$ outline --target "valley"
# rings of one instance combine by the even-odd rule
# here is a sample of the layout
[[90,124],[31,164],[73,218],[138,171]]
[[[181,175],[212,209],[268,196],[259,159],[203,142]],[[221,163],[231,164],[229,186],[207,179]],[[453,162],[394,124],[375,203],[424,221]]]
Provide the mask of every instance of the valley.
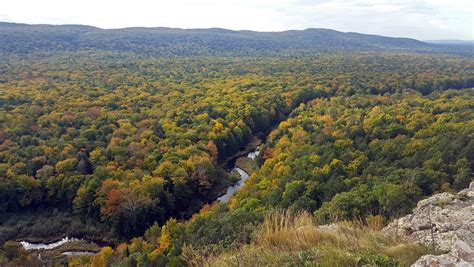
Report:
[[33,25],[0,23],[0,191],[0,266],[35,266],[68,264],[72,266],[272,266],[279,264],[297,266],[408,266],[428,254],[435,258],[444,253],[437,245],[383,233],[383,228],[414,211],[416,206],[434,195],[452,195],[460,202],[469,202],[464,193],[473,180],[474,144],[474,64],[472,47],[430,44],[412,39],[339,32],[323,29],[276,32],[233,31],[220,29],[131,28],[110,30],[78,25]]

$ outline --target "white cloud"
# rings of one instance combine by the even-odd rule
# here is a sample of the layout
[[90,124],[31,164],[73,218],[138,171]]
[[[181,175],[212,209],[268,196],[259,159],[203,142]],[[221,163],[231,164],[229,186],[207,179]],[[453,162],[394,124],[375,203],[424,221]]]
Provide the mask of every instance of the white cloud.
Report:
[[344,31],[351,31],[396,36],[404,36],[422,39],[474,39],[473,0],[357,0],[353,1],[335,0],[210,0],[201,1],[183,0],[162,1],[140,0],[101,0],[62,1],[58,0],[6,0],[1,9],[0,20],[29,23],[84,24],[107,28],[142,26],[153,27],[158,26],[188,28],[200,28],[217,27],[233,29],[246,29],[266,31],[275,31],[291,29],[303,29],[313,27],[329,28]]

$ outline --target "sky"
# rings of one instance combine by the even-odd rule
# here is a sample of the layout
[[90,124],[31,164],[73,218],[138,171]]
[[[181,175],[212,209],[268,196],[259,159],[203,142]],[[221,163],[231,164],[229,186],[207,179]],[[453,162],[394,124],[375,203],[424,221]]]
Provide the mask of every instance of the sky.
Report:
[[357,32],[399,37],[408,37],[424,40],[457,39],[474,40],[474,0],[357,0],[353,1],[335,0],[208,0],[201,1],[183,0],[164,1],[160,0],[32,0],[1,0],[0,21],[36,24],[77,24],[90,25],[102,28],[145,27],[207,28],[216,27],[237,30],[273,31],[298,30],[309,28],[327,28],[347,32]]

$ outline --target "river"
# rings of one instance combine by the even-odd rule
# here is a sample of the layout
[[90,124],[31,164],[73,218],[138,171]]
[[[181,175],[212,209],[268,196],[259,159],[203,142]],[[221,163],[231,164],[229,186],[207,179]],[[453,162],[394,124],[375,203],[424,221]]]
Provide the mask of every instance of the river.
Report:
[[238,172],[241,177],[241,179],[235,184],[229,187],[228,188],[225,194],[218,198],[217,201],[220,202],[227,202],[231,196],[235,194],[244,184],[245,180],[249,178],[249,176],[245,171],[238,167],[234,167],[234,169],[233,170]]
[[[217,199],[218,202],[227,202],[231,196],[235,194],[244,184],[247,179],[249,178],[249,174],[247,173],[242,169],[234,165],[233,169],[231,170],[238,172],[241,178],[238,182],[231,186],[227,189],[226,193]],[[248,153],[247,157],[253,160],[255,160],[258,156],[260,152],[258,146],[255,150]]]
[[[25,250],[44,251],[51,251],[63,245],[67,244],[68,248],[63,248],[59,250],[61,255],[69,256],[92,255],[96,254],[96,252],[101,248],[96,244],[88,241],[84,239],[64,237],[60,240],[52,243],[32,243],[25,241],[21,241],[20,243]],[[90,250],[82,250],[77,247],[78,244],[85,244],[89,244],[94,248]],[[72,246],[76,248],[71,251],[71,243],[78,243]],[[38,254],[38,257],[41,257],[42,252]],[[80,248],[84,249],[83,245]]]
[[[244,185],[245,181],[249,178],[249,174],[240,168],[235,165],[235,159],[231,161],[232,166],[232,170],[237,172],[241,176],[240,180],[233,185],[229,186],[225,194],[219,197],[216,201],[221,202],[226,202]],[[56,242],[50,243],[31,243],[24,241],[20,242],[25,250],[51,250],[60,246],[67,243],[74,241],[87,241],[83,239],[72,238],[66,237]],[[89,251],[66,251],[61,253],[64,255],[71,256],[86,255],[92,255],[96,253]],[[257,158],[260,152],[259,147],[258,147],[253,151],[248,152],[247,157],[253,160]]]
[[66,237],[56,242],[51,243],[47,244],[43,243],[31,243],[24,241],[22,241],[20,242],[24,249],[27,250],[41,250],[39,249],[49,250],[53,249],[59,246],[68,242],[75,241],[79,241],[80,239]]

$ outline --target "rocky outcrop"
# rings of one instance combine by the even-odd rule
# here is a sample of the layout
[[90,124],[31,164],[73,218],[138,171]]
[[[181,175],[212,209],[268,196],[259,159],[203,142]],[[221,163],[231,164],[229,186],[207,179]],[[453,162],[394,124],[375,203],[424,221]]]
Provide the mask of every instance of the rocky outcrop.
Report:
[[418,242],[431,246],[445,254],[438,255],[426,255],[420,258],[413,266],[474,266],[474,182],[472,182],[469,188],[461,191],[457,194],[445,193],[440,193],[419,202],[413,213],[394,221],[382,230],[387,233],[396,235],[409,241]]

